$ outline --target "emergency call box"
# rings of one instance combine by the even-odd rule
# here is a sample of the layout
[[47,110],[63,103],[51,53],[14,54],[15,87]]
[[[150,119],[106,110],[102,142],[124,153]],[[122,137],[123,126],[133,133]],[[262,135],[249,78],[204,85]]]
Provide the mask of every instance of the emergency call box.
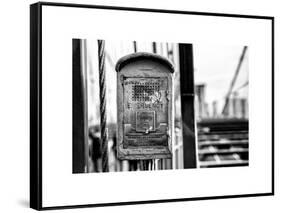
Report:
[[150,53],[135,53],[123,57],[116,63],[117,79],[117,118],[118,122],[117,133],[117,155],[119,159],[135,160],[168,158],[172,158],[173,118],[173,76],[174,68],[172,63],[167,59],[158,55]]

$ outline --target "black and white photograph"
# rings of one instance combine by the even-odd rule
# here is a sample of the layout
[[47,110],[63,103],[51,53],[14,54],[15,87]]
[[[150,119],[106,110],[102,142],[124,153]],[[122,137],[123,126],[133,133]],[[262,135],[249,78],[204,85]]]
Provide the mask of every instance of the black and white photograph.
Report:
[[268,16],[187,11],[94,5],[65,4],[40,2],[30,6],[30,169],[30,206],[38,210],[170,202],[264,196],[274,195],[274,142],[273,133],[274,124],[273,71],[274,57],[273,18]]
[[194,44],[159,42],[98,40],[92,39],[73,39],[73,74],[73,144],[72,149],[73,173],[136,171],[199,168],[249,166],[248,108],[249,68],[249,50],[247,46],[210,44]]
[[88,0],[12,0],[0,2],[1,48],[0,54],[1,64],[1,100],[0,133],[1,144],[0,213],[33,213],[37,211],[72,213],[256,213],[278,213],[281,208],[281,153],[281,94],[281,22],[280,3],[276,0],[253,1],[249,0]]

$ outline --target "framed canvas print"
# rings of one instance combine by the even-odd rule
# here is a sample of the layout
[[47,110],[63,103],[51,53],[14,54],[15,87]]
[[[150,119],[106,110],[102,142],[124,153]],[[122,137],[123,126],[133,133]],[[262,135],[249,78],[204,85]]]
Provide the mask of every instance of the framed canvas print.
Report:
[[274,119],[273,79],[274,75],[274,18],[265,16],[133,8],[39,2],[30,6],[30,206],[36,210],[181,201],[273,195],[274,191]]

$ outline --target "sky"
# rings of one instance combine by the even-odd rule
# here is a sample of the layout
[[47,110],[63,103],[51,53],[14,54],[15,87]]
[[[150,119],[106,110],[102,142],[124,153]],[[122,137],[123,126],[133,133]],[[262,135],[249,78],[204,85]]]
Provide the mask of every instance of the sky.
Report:
[[[224,102],[224,99],[228,91],[233,77],[243,50],[243,46],[227,46],[211,44],[193,44],[194,64],[194,72],[195,84],[200,84],[202,83],[206,85],[206,102],[210,104],[214,101],[218,101],[219,108],[221,108]],[[242,63],[240,71],[233,90],[234,91],[236,90],[248,81],[249,65],[249,55],[250,49],[248,48],[245,55],[244,59]],[[238,96],[246,98],[248,97],[248,88],[247,86],[239,90]]]

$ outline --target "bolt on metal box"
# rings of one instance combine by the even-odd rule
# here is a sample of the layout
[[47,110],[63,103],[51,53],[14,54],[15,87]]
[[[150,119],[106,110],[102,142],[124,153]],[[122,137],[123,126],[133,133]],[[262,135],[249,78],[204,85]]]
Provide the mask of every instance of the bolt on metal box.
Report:
[[118,123],[117,140],[117,154],[119,159],[135,160],[150,159],[171,158],[172,154],[173,114],[173,76],[174,68],[172,63],[167,59],[158,55],[150,53],[139,52],[122,57],[116,64],[117,78],[117,119]]

